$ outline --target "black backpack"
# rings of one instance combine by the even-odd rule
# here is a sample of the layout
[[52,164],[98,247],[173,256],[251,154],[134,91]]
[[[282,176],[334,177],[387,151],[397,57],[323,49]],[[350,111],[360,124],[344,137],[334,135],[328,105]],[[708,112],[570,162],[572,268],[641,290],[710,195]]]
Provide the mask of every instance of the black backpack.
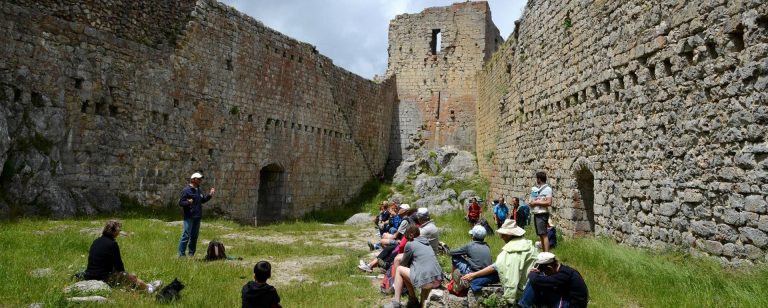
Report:
[[226,259],[227,257],[225,251],[225,247],[223,243],[215,240],[209,243],[205,259],[210,261],[213,260]]

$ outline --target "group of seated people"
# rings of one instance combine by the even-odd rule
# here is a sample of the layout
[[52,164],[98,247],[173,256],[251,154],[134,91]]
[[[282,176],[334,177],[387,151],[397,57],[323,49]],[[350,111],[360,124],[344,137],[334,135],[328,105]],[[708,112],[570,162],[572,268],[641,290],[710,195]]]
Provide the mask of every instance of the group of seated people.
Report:
[[[394,277],[392,307],[400,307],[400,299],[404,286],[408,294],[408,307],[423,304],[432,288],[446,288],[455,295],[464,296],[468,290],[478,292],[484,287],[500,283],[504,290],[503,298],[507,303],[524,307],[586,307],[588,298],[587,286],[578,271],[559,263],[555,255],[549,252],[540,253],[532,241],[524,238],[526,231],[515,221],[516,215],[504,218],[496,231],[505,243],[494,262],[489,245],[484,241],[488,232],[484,226],[474,224],[469,232],[472,241],[460,248],[448,251],[453,268],[450,282],[445,287],[442,270],[437,258],[438,231],[425,208],[413,210],[407,204],[384,204],[375,222],[382,238],[375,244],[368,242],[371,250],[383,248],[377,257],[367,262],[360,260],[359,269],[371,273],[375,267],[383,268],[388,278],[390,270]],[[395,217],[399,217],[399,224],[392,224]],[[420,289],[420,295],[417,300],[415,289]]]
[[[160,279],[147,284],[132,273],[126,272],[122,259],[120,249],[116,239],[122,231],[122,224],[115,220],[109,220],[103,229],[101,237],[94,240],[89,250],[87,269],[82,273],[77,273],[76,277],[88,280],[100,280],[113,287],[126,287],[145,291],[151,294],[156,292],[163,283]],[[271,277],[271,264],[266,261],[260,261],[254,267],[254,281],[247,282],[241,289],[242,307],[263,307],[280,308],[280,298],[275,288],[267,283],[267,279]]]

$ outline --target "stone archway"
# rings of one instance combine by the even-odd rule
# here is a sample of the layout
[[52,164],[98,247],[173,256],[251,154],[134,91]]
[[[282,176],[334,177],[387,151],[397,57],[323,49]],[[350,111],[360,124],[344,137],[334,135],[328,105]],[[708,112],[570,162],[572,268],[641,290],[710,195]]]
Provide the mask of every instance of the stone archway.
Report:
[[594,175],[586,165],[581,165],[576,171],[574,175],[577,191],[577,193],[574,197],[574,207],[575,233],[578,234],[592,234],[595,230],[594,203]]
[[263,225],[273,223],[281,220],[285,212],[286,197],[287,193],[286,188],[286,177],[284,169],[277,164],[269,164],[261,169],[259,173],[259,179],[258,198],[254,222],[255,225]]

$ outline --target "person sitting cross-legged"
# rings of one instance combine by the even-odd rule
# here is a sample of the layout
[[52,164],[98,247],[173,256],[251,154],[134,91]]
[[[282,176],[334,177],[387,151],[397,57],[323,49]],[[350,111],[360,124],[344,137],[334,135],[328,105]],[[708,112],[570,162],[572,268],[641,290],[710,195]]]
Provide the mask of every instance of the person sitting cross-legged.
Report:
[[[452,262],[454,269],[462,275],[468,274],[472,272],[477,272],[492,264],[492,260],[490,248],[484,240],[486,235],[486,231],[484,227],[477,225],[471,229],[469,233],[472,237],[472,242],[462,247],[452,250],[448,253],[452,258]],[[487,285],[499,282],[500,279],[497,272],[495,271],[487,275],[475,277],[469,284],[472,291],[477,292]],[[456,280],[461,275],[455,274]]]
[[525,291],[518,305],[522,307],[530,307],[534,304],[541,307],[566,307],[576,308],[587,307],[588,299],[588,288],[581,274],[576,270],[568,266],[562,264],[557,260],[555,255],[549,252],[541,252],[536,259],[536,267],[531,269],[528,275],[528,283],[525,288]]
[[126,285],[133,288],[146,291],[152,293],[163,284],[159,279],[148,284],[138,278],[135,274],[126,272],[123,263],[119,246],[116,240],[121,231],[122,224],[118,221],[114,220],[109,220],[102,231],[102,236],[94,240],[89,250],[88,263],[84,277],[87,280],[101,280],[112,286]]

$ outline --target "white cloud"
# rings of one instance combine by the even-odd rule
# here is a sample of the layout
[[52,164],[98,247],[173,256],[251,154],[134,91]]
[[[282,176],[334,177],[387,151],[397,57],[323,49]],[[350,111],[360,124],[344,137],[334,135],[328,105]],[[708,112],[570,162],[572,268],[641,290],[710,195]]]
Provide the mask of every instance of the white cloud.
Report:
[[[316,46],[319,51],[333,60],[335,64],[366,78],[385,73],[387,62],[388,27],[390,21],[397,15],[405,13],[417,13],[428,7],[449,5],[457,1],[447,0],[328,0],[321,1],[289,0],[270,1],[224,0],[223,2],[259,20],[269,27],[293,38]],[[494,22],[501,31],[502,37],[506,39],[513,28],[513,21],[519,18],[526,0],[489,0]]]

